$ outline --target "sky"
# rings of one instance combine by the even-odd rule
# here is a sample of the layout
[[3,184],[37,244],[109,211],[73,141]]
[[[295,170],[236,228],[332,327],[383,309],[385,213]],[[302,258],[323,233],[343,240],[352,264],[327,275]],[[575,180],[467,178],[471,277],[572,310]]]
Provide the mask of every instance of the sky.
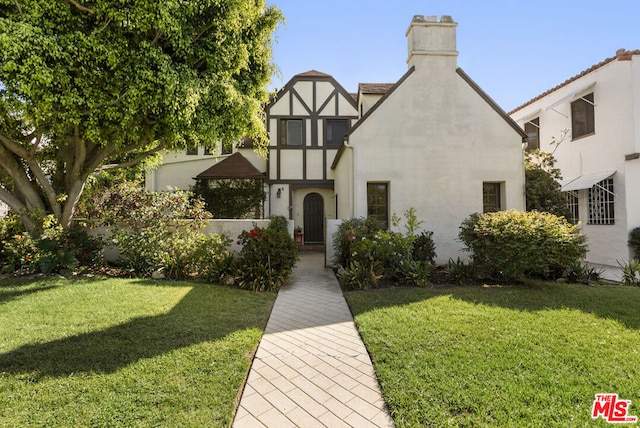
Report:
[[285,22],[277,29],[273,46],[273,60],[279,71],[270,84],[273,89],[280,89],[296,74],[312,70],[331,74],[348,92],[357,92],[358,83],[394,83],[406,72],[407,46],[406,31],[414,15],[437,16],[450,15],[457,24],[458,65],[492,98],[505,110],[509,111],[593,65],[613,56],[618,49],[640,49],[640,0],[540,0],[535,2],[495,0],[268,0],[268,4],[278,7],[285,15]]

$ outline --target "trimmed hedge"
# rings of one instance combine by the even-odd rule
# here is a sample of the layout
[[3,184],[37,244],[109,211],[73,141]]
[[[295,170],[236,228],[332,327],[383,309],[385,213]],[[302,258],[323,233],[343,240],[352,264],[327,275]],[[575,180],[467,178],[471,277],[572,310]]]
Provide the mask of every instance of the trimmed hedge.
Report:
[[481,214],[471,214],[460,226],[459,239],[472,254],[475,266],[493,278],[507,281],[520,280],[527,276],[553,278],[561,275],[563,271],[583,258],[587,253],[586,239],[579,231],[577,226],[569,223],[562,217],[547,213],[534,211],[528,212],[510,210]]

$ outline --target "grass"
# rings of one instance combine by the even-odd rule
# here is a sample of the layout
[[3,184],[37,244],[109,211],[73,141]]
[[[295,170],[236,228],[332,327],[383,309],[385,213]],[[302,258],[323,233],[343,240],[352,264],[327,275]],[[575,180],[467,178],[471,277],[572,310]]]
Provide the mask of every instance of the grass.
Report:
[[72,280],[46,279],[34,281],[7,280],[0,288],[0,426],[97,427],[177,426],[182,427],[229,426],[240,391],[276,295],[254,293],[205,284],[105,278]]
[[372,358],[384,395],[397,427],[432,426],[510,426],[514,427],[545,426],[607,426],[603,419],[592,420],[590,411],[596,393],[618,393],[621,399],[633,400],[628,414],[640,417],[640,288],[537,283],[526,286],[454,287],[426,289],[399,289],[345,293],[358,327]]

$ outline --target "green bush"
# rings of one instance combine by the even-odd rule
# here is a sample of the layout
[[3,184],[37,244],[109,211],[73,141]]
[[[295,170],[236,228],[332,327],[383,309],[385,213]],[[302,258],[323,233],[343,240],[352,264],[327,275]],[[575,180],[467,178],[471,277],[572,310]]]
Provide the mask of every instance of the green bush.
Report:
[[431,231],[422,231],[419,235],[415,236],[415,240],[413,242],[412,254],[412,258],[414,261],[427,263],[432,264],[435,262],[436,254],[435,248],[435,244],[432,237],[434,233]]
[[636,259],[632,259],[623,264],[619,262],[618,263],[622,271],[622,284],[627,285],[636,286],[640,286],[640,261]]
[[371,218],[353,218],[343,222],[333,236],[334,264],[340,266],[348,266],[352,251],[351,247],[358,241],[364,238],[372,238],[376,232],[383,230],[383,226],[381,222]]
[[70,229],[63,229],[52,216],[45,217],[42,222],[42,228],[37,230],[35,238],[25,231],[19,218],[11,213],[0,221],[0,268],[3,273],[19,273],[41,272],[47,274],[57,273],[64,269],[74,270],[80,267],[95,267],[101,264],[101,254],[104,244],[103,240],[89,235],[85,225],[75,223]]
[[547,213],[533,211],[527,212],[510,210],[481,214],[474,214],[465,219],[460,227],[459,239],[472,254],[475,266],[494,278],[509,281],[522,279],[526,276],[547,276],[554,271],[563,271],[586,255],[585,237],[579,233],[577,226],[570,224],[563,218]]
[[249,231],[243,231],[238,238],[237,244],[242,246],[237,263],[236,283],[239,287],[259,291],[277,291],[284,283],[297,260],[297,246],[287,231],[282,230],[277,225],[273,227],[261,228],[256,226]]
[[634,258],[640,260],[640,227],[635,227],[630,233],[630,237],[628,242],[634,252]]
[[288,222],[285,216],[271,216],[270,218],[270,222],[268,226],[269,229],[278,230],[283,231],[288,233]]

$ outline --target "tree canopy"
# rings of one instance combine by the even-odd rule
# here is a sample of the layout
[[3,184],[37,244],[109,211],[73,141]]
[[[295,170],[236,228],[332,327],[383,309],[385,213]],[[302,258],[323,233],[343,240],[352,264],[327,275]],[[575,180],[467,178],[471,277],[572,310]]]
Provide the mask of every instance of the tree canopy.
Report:
[[265,141],[262,106],[268,96],[267,86],[274,69],[271,59],[272,34],[282,18],[280,11],[265,4],[265,0],[65,0],[0,0],[0,198],[20,214],[27,228],[36,227],[38,213],[52,213],[65,228],[72,224],[75,207],[88,177],[97,170],[132,165],[163,149],[175,149],[197,144],[212,147],[220,141],[236,140],[248,134],[258,141]]
[[567,202],[566,195],[562,192],[559,182],[562,178],[560,170],[555,165],[556,161],[552,153],[544,152],[537,149],[525,154],[525,177],[526,207],[527,211],[534,211],[546,212],[571,219],[571,213],[567,206]]

